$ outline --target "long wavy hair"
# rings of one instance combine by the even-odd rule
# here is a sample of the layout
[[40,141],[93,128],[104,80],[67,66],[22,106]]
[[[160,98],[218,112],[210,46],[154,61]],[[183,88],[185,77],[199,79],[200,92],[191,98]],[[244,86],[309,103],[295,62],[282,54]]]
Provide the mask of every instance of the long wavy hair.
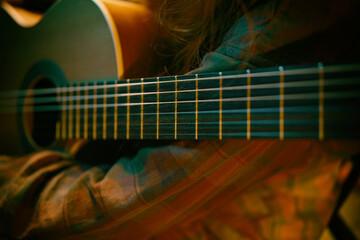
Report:
[[[167,70],[169,74],[183,74],[199,66],[202,58],[207,52],[215,50],[221,43],[226,33],[236,20],[248,10],[248,7],[261,0],[124,0],[149,5],[156,13],[158,22],[164,31],[165,35],[162,43],[158,50],[159,54],[166,55],[171,61],[167,66]],[[55,0],[5,0],[15,5],[38,11],[45,11]]]
[[214,51],[221,43],[226,33],[236,20],[246,12],[249,5],[242,0],[164,0],[157,10],[157,16],[159,23],[168,34],[170,39],[167,43],[167,50],[169,54],[173,56],[173,60],[169,70],[171,74],[183,74],[199,66],[201,60],[206,53],[210,51]]

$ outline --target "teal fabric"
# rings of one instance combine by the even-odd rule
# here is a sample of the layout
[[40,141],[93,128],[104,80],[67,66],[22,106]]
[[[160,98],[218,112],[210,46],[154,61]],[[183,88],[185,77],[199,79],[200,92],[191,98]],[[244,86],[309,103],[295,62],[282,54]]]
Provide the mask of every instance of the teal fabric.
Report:
[[192,73],[224,71],[277,65],[282,64],[298,64],[324,62],[336,62],[351,61],[357,58],[360,51],[357,43],[359,39],[357,36],[360,29],[359,24],[353,24],[358,21],[357,15],[360,8],[360,2],[355,0],[340,1],[336,0],[326,0],[313,1],[309,0],[297,1],[286,0],[280,1],[266,1],[248,12],[234,24],[224,38],[223,42],[217,50],[206,54],[199,69],[192,71]]

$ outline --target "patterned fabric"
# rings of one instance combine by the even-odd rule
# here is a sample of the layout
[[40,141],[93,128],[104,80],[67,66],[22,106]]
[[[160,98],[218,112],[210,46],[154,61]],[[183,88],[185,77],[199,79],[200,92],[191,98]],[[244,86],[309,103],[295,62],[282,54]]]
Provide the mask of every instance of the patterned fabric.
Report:
[[[359,142],[338,142],[328,141],[321,143],[314,140],[222,140],[206,141],[179,141],[159,147],[142,147],[133,154],[123,154],[115,161],[110,163],[106,157],[100,157],[96,163],[81,162],[71,154],[43,151],[20,157],[0,156],[0,237],[36,239],[218,239],[318,239],[331,216],[341,184],[341,176],[346,175],[346,159],[359,150]],[[343,16],[343,11],[337,11],[338,2],[321,1],[321,8],[309,1],[295,1],[269,1],[256,7],[238,21],[226,36],[223,43],[217,51],[207,54],[198,72],[235,69],[243,67],[267,65],[275,60],[264,55],[291,43],[304,39],[316,32],[327,29]],[[304,18],[317,12],[322,16],[331,16],[330,20],[317,19],[312,26]],[[86,145],[79,151],[92,152],[91,148]],[[103,149],[102,155],[107,156]]]
[[199,239],[211,237],[248,239],[314,239],[319,237],[331,214],[339,188],[338,175],[343,166],[339,156],[346,156],[358,148],[357,144],[328,142],[320,144],[316,141],[302,140],[283,141],[271,140],[261,140],[247,141],[230,140],[222,141],[179,142],[167,147],[141,149],[133,159],[122,157],[115,164],[93,166],[78,164],[68,160],[69,156],[53,152],[41,152],[18,158],[2,157],[1,162],[1,178],[5,184],[1,187],[1,232],[17,237],[30,236],[35,239],[54,239],[61,238],[136,239],[152,237],[163,239],[190,238]]

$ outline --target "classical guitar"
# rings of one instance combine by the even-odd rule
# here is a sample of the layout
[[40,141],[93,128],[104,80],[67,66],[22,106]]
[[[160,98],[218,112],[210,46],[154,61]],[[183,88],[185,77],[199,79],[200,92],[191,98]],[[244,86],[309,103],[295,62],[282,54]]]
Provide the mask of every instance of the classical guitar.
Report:
[[148,77],[153,66],[147,59],[153,59],[150,44],[155,31],[152,15],[148,10],[135,4],[93,0],[63,0],[56,4],[43,16],[24,16],[16,9],[4,3],[0,16],[0,29],[3,34],[0,43],[2,47],[1,64],[1,90],[0,95],[1,137],[5,139],[0,151],[15,152],[52,147],[57,140],[78,139],[175,139],[276,138],[282,140],[288,138],[312,138],[322,140],[330,138],[343,139],[358,139],[360,118],[360,64],[325,65],[320,63],[314,65],[283,67],[167,77]]

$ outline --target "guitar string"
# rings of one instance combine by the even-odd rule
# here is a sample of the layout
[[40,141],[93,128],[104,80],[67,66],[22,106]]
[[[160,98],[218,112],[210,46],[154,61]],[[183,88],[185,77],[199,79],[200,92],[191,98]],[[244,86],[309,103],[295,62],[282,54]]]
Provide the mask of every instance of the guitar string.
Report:
[[[311,138],[318,139],[318,131],[311,129],[307,131],[302,130],[298,129],[300,130],[286,131],[285,134],[286,134],[285,138]],[[252,138],[259,138],[257,137],[266,138],[274,138],[278,139],[280,134],[276,131],[263,131],[261,132],[252,132]],[[245,130],[240,132],[223,132],[223,138],[242,138],[247,139],[247,134]],[[199,138],[203,137],[206,138],[218,138],[218,132],[199,132],[198,135]],[[179,132],[177,136],[180,140],[183,139],[191,139],[195,140],[195,133],[185,133]],[[173,133],[165,133],[159,132],[159,139],[168,140],[174,140]],[[143,140],[148,140],[146,139],[153,140],[155,137],[156,133],[143,132]],[[130,132],[129,135],[130,140],[140,140],[140,132],[134,133]],[[126,136],[122,133],[118,133],[119,138],[118,136],[117,140],[126,140]],[[349,130],[349,135],[343,134],[337,137],[345,137],[357,137],[350,134],[352,133]],[[113,140],[112,132],[107,132],[107,140]],[[57,140],[71,140],[68,138],[62,139],[61,137]],[[100,136],[97,140],[104,140]],[[81,137],[77,139],[87,139],[82,137]],[[98,134],[102,133],[99,130]],[[338,132],[334,132],[335,135]],[[70,139],[76,139],[75,137]]]
[[[159,83],[154,80],[158,78],[145,78],[143,83],[140,78],[138,79],[132,79],[132,81],[140,81],[140,82],[133,82],[126,83],[125,81],[119,80],[120,83],[116,84],[111,84],[91,86],[92,85],[85,86],[81,86],[80,90],[87,90],[108,88],[112,88],[116,87],[121,88],[125,88],[134,86],[139,85],[155,85]],[[49,94],[54,94],[58,92],[58,87],[53,88],[35,89],[28,89],[16,90],[4,91],[0,92],[0,98],[7,97],[18,97],[25,96],[28,94],[38,95]],[[325,72],[328,74],[332,73],[336,73],[353,72],[360,69],[360,64],[350,64],[348,65],[339,65],[327,66],[323,67]],[[283,73],[287,76],[298,75],[315,74],[319,74],[319,67],[308,67],[310,68],[296,69],[285,69]],[[279,76],[279,70],[274,71],[256,72],[251,73],[251,78],[264,77],[274,77]],[[177,79],[178,82],[200,81],[207,80],[219,80],[219,76],[206,77],[202,77],[200,73],[198,80],[195,76],[197,75],[188,75],[192,78],[186,79]],[[222,79],[239,79],[243,78],[245,80],[247,79],[248,73],[231,74],[229,75],[224,75]],[[177,76],[171,76],[167,77],[159,77],[160,81],[159,82],[160,84],[169,83],[174,83]],[[76,91],[76,86],[82,83],[76,83],[68,86],[61,86],[60,93],[69,92],[69,88],[74,88],[70,91]],[[102,81],[107,83],[114,82],[114,78],[107,81]],[[64,90],[65,87],[68,90]],[[150,82],[145,81],[149,80]],[[98,83],[99,81],[95,81]]]
[[[291,107],[285,107],[284,110],[288,113],[286,114],[299,113],[314,112],[318,114],[318,105],[311,105],[309,104],[300,106],[298,105]],[[259,114],[263,113],[264,114],[275,113],[279,113],[279,107],[275,107],[271,106],[267,108],[257,106],[256,108],[252,108],[251,112]],[[351,106],[342,104],[331,105],[327,104],[327,112],[336,111],[340,108],[346,106],[350,108],[353,108],[352,111],[359,109],[355,105]],[[223,110],[224,113],[229,114],[238,114],[243,113],[248,111],[244,106],[243,109],[234,109],[234,108]],[[81,111],[79,113],[75,113],[76,110],[81,110],[77,106],[65,108],[67,112],[74,111],[74,114],[82,118],[85,114]],[[59,107],[55,111],[54,109],[43,111],[34,111],[34,109],[26,109],[26,111],[18,111],[21,112],[62,112],[64,108]],[[218,114],[219,110],[213,109],[206,109],[202,110],[198,110],[199,114]],[[133,117],[142,115],[140,112],[131,112],[131,110],[134,111],[134,109],[130,108],[130,114],[122,113],[117,114],[118,117],[128,116],[128,115]],[[189,115],[194,114],[197,112],[188,110],[186,110],[191,108],[179,108],[178,113],[184,115]],[[96,108],[99,114],[98,119],[103,118],[103,111],[104,107],[101,105],[96,105]],[[170,111],[167,109],[163,109],[158,113],[161,115],[174,115],[174,112]],[[157,115],[156,111],[153,111],[153,109],[146,109],[153,112],[148,112],[144,111],[143,114],[145,116]],[[113,108],[109,107],[106,107],[107,110],[111,110],[105,116],[109,117],[115,116],[112,112]],[[88,109],[93,112],[92,106],[91,104]],[[125,108],[127,106],[121,106]],[[173,109],[173,106],[169,107]],[[303,108],[309,108],[306,110]],[[89,115],[88,118],[92,118]],[[216,103],[216,101],[213,102]],[[86,108],[81,108],[82,109]]]
[[[290,118],[285,118],[286,124],[297,124],[293,127],[304,125],[318,126],[318,115],[314,114],[305,116],[297,115],[298,118],[294,118],[292,115]],[[257,115],[256,118],[251,120],[252,123],[258,125],[274,125],[278,126],[279,122],[279,117],[274,115],[270,117],[268,116],[261,118],[260,119]],[[224,125],[229,125],[233,124],[242,126],[241,123],[246,128],[247,121],[246,116],[235,120],[225,115],[224,121]],[[337,120],[343,119],[344,114],[338,113],[337,115],[333,115],[327,118],[328,124],[329,125],[339,126]],[[212,119],[199,120],[198,124],[203,125],[214,125],[214,128],[218,126],[219,122],[217,118],[210,118]],[[167,125],[171,129],[173,129],[175,124],[174,125],[173,119],[159,119],[160,125]],[[115,126],[126,126],[126,120],[122,120],[117,122],[115,125],[113,121],[107,121],[107,128],[111,128]],[[191,119],[185,120],[179,118],[177,125],[179,126],[182,125],[187,126],[191,125],[194,126],[195,122]],[[149,120],[144,120],[143,125],[156,128],[157,123],[157,119],[153,119]],[[131,120],[130,128],[138,128],[140,131],[141,121],[139,120],[135,121]],[[356,119],[349,119],[345,122],[349,124],[357,125]],[[97,123],[95,128],[99,128],[99,131],[102,130],[103,124],[101,123]],[[53,125],[47,121],[45,121],[39,126],[44,127],[47,125]],[[93,126],[89,126],[87,130],[93,129]],[[83,131],[83,125],[79,125]],[[91,123],[91,117],[89,122]],[[125,132],[125,128],[122,130]]]
[[[66,102],[71,101],[97,99],[108,99],[127,97],[133,97],[149,95],[165,94],[184,93],[207,92],[214,91],[212,92],[221,91],[225,91],[246,90],[251,88],[253,90],[263,89],[272,90],[278,90],[280,86],[280,83],[268,83],[264,84],[261,84],[249,86],[246,85],[228,86],[220,88],[218,87],[211,88],[189,89],[174,91],[147,92],[141,93],[131,93],[109,94],[98,94],[94,95],[90,94],[77,96],[75,90],[73,96],[61,96],[61,100]],[[53,97],[28,97],[22,98],[12,99],[12,101],[6,100],[0,100],[0,107],[5,106],[15,106],[20,105],[19,101],[20,102],[27,100],[32,100],[31,105],[54,103],[59,101],[58,95]],[[327,79],[326,86],[346,86],[346,84],[360,85],[359,78],[350,78],[343,79],[345,78],[337,78]],[[301,81],[287,82],[283,84],[284,88],[294,88],[313,87],[317,87],[319,83],[318,80],[310,79],[305,81]]]
[[[295,114],[311,114],[318,115],[318,105],[310,105],[306,106],[302,105],[302,106],[285,107],[284,109],[288,115]],[[252,112],[253,114],[268,116],[268,114],[279,114],[279,107],[270,107],[269,110],[265,107],[258,109],[254,108]],[[334,104],[327,107],[327,113],[336,113],[344,110],[343,108],[347,106],[345,105],[338,104]],[[243,114],[247,113],[246,108],[238,109],[233,108],[231,109],[223,109],[223,113],[229,115],[239,114]],[[198,115],[204,114],[208,117],[212,115],[218,117],[219,110],[213,109],[206,109],[204,110],[198,110]],[[178,111],[178,113],[184,117],[193,115],[197,112],[193,111],[188,111]],[[143,112],[143,116],[149,118],[158,114],[155,112]],[[159,112],[159,116],[174,115],[174,112],[171,110],[164,112]],[[141,113],[139,112],[133,113],[128,114],[133,118],[139,117],[140,120]],[[119,116],[119,122],[121,118],[124,118],[129,115],[125,112],[116,115]],[[110,118],[115,116],[115,113],[107,113],[106,117]],[[82,112],[76,115],[81,118],[86,115]],[[104,117],[100,114],[99,116],[96,116],[96,119],[100,119]],[[104,109],[97,109],[98,113],[102,113]],[[359,111],[355,106],[351,107],[348,106],[348,108],[353,108]],[[93,116],[88,116],[88,119],[93,119]]]
[[[303,117],[295,119],[293,118],[285,118],[287,124],[297,124],[292,127],[306,126],[310,126],[317,127],[318,115],[313,115],[305,118]],[[279,122],[279,118],[266,118],[262,119],[256,119],[251,120],[251,123],[257,125],[278,126]],[[243,120],[228,120],[224,117],[223,125],[233,125],[242,126],[246,128],[247,119],[243,117]],[[198,124],[201,125],[214,125],[214,127],[218,127],[219,122],[217,119],[213,119],[213,121],[199,121]],[[195,126],[195,121],[185,121],[181,119],[177,122],[177,126],[190,126],[188,125]],[[155,118],[151,121],[144,121],[143,123],[144,127],[151,127],[156,128],[157,123]],[[160,120],[159,124],[165,126],[169,126],[169,129],[174,129],[174,122],[164,122],[169,120]],[[134,128],[138,128],[140,131],[141,121],[132,121],[130,125],[130,129]],[[338,122],[334,122],[339,119],[333,116],[332,118],[328,118],[328,125],[338,126]],[[112,128],[116,125],[111,121],[107,121],[107,129]],[[356,120],[348,120],[348,128],[350,124],[357,125]],[[117,126],[126,126],[126,121],[119,121]],[[101,122],[94,127],[97,128],[101,131],[103,126]],[[45,121],[46,124],[40,126],[44,128],[48,125],[53,125]],[[88,131],[92,130],[94,126],[89,126]],[[338,117],[341,117],[341,114],[339,113]],[[75,127],[73,131],[75,133]],[[80,128],[83,130],[83,127]],[[124,130],[125,133],[125,127]]]
[[[67,110],[81,108],[79,109],[89,108],[99,108],[103,109],[105,106],[109,109],[116,107],[120,107],[148,105],[156,105],[175,104],[175,101],[162,101],[158,102],[131,103],[120,103],[116,104],[112,103],[102,104],[97,104],[77,105],[64,105],[66,106],[60,104],[56,105],[34,106],[34,107],[25,105],[24,107],[15,109],[0,109],[0,113],[12,113],[19,112],[42,112]],[[241,102],[250,100],[251,102],[256,101],[278,101],[281,95],[267,95],[265,96],[251,96],[250,98],[246,97],[234,97],[218,99],[202,99],[197,101],[195,100],[189,100],[177,101],[177,104],[197,103],[219,103],[220,101],[225,102]],[[350,98],[359,98],[360,94],[360,91],[335,91],[326,93],[325,99]],[[283,96],[284,100],[311,100],[318,99],[320,93],[297,93],[295,94],[284,94]],[[7,112],[7,110],[11,112]]]
[[[301,115],[301,117],[297,119],[291,118],[285,118],[287,126],[286,132],[298,130],[303,133],[304,131],[311,130],[317,129],[318,114],[313,114]],[[256,113],[256,119],[251,120],[251,124],[254,126],[258,126],[271,127],[278,126],[279,120],[278,118],[270,117],[267,114],[266,119],[259,119],[259,115]],[[228,126],[232,126],[231,131],[243,131],[240,129],[233,129],[234,125],[245,128],[246,120],[227,120],[226,114],[224,119],[225,119],[223,126],[225,131],[230,130],[225,127]],[[211,125],[215,128],[206,130],[202,129],[202,132],[206,131],[208,133],[213,132],[214,136],[218,133],[217,129],[218,125],[218,121],[214,120],[210,121],[207,120],[203,121],[200,118],[199,126],[207,126]],[[195,126],[194,122],[186,119],[184,120],[180,116],[177,125],[179,129],[179,136],[183,136],[184,127]],[[167,120],[161,120],[161,118],[159,123],[161,131],[170,131],[167,135],[171,135],[174,129],[174,123]],[[149,120],[145,120],[144,124],[145,129],[144,134],[150,131],[153,136],[155,133],[155,129],[157,126],[155,119]],[[142,123],[139,121],[131,121],[131,125],[129,131],[130,136],[140,134],[139,130]],[[327,118],[328,123],[327,126],[331,125],[338,126],[338,117],[344,117],[340,112],[337,116],[332,115],[331,117]],[[111,138],[112,129],[114,126],[114,122],[109,119],[106,131]],[[98,124],[96,127],[96,131],[101,135],[102,124]],[[352,118],[352,122],[347,122],[347,127],[355,126],[357,124]],[[125,120],[117,122],[117,126],[125,126]],[[84,128],[80,126],[79,132],[83,135],[85,134]],[[89,127],[86,132],[93,132],[93,127]],[[278,131],[274,127],[275,137]],[[121,135],[123,131],[118,131],[119,135]],[[91,123],[92,119],[90,116],[89,120]],[[44,127],[46,126],[42,125],[40,126]]]
[[[306,119],[306,122],[302,119],[292,120],[286,120],[287,129],[299,128],[303,129],[308,128],[314,128],[318,129],[318,118],[314,118],[312,119]],[[246,129],[247,125],[247,119],[242,121],[224,121],[223,124],[224,130],[233,130]],[[274,131],[278,131],[279,123],[278,118],[273,120],[265,120],[269,122],[258,120],[256,121],[252,120],[251,123],[252,126],[263,127],[270,127],[274,129]],[[190,128],[195,127],[195,122],[190,123],[184,122],[179,121],[177,125],[179,132],[196,130]],[[214,129],[218,130],[219,121],[209,123],[199,122],[198,126],[206,129],[201,131],[206,131],[210,129]],[[174,123],[165,123],[160,121],[159,124],[161,131],[167,131],[174,133]],[[143,124],[144,132],[151,130],[156,130],[158,125],[156,121]],[[141,123],[130,123],[130,132],[140,132]],[[347,122],[347,128],[352,129],[352,132],[357,123],[353,122]],[[126,124],[125,122],[116,126],[120,127],[124,127],[122,131],[117,131],[126,133]],[[113,132],[114,125],[109,125],[106,129],[107,133]],[[331,126],[339,130],[338,125],[335,121],[331,124],[327,124],[327,127]],[[102,125],[98,125],[94,129],[98,129],[99,134],[103,132]],[[87,132],[89,133],[93,132],[93,127],[88,127]],[[46,126],[40,126],[45,130],[49,130],[49,126],[51,127],[52,125]],[[83,133],[86,132],[82,127],[80,127],[79,133]],[[71,132],[75,133],[75,129]]]
[[[286,137],[289,137],[289,134],[297,132],[303,136],[304,134],[312,132],[314,137],[318,138],[318,127],[317,122],[318,118],[312,118],[308,119],[286,119]],[[257,134],[260,136],[268,135],[270,133],[275,137],[279,136],[278,126],[279,120],[277,119],[267,119],[263,120],[251,120],[252,127],[252,137]],[[168,123],[152,121],[152,122],[143,123],[144,125],[144,131],[142,131],[143,137],[150,136],[154,137],[156,133],[156,128],[160,125],[160,131],[159,135],[168,136],[170,140],[174,134],[174,123]],[[224,130],[223,134],[226,135],[235,136],[243,134],[246,138],[246,128],[247,120],[237,121],[224,121],[223,124]],[[199,129],[198,136],[206,136],[212,133],[216,138],[218,135],[218,121],[213,122],[198,122]],[[120,139],[125,139],[125,136],[130,136],[130,138],[140,138],[140,122],[131,123],[128,134],[124,127],[122,131],[118,131],[117,134]],[[195,128],[195,123],[184,122],[180,120],[177,125],[179,130],[177,134],[178,137],[185,136],[194,136],[194,132],[189,127]],[[347,121],[346,128],[341,129],[341,134],[354,135],[353,127],[358,124],[354,121],[350,123]],[[326,127],[330,127],[327,131],[327,133],[337,133],[338,126],[338,122],[329,122]],[[111,125],[106,128],[106,132],[108,139],[112,139],[113,129],[114,125]],[[101,125],[97,125],[95,130],[99,135],[99,139],[102,139],[103,130]],[[80,127],[79,132],[79,139],[83,138],[85,134],[84,128]],[[92,126],[87,129],[87,133],[92,133],[94,130]],[[126,126],[126,121],[121,124],[117,124],[117,126]],[[45,132],[40,130],[37,132],[49,133],[47,128]],[[66,139],[70,139],[67,134]],[[233,127],[237,125],[237,129]],[[273,129],[269,129],[270,126]]]
[[[285,119],[288,126],[289,127],[297,128],[302,127],[317,127],[318,116],[311,116],[311,118]],[[279,118],[270,118],[268,119],[261,119],[251,120],[252,125],[260,126],[261,125],[270,126],[274,126],[278,127],[279,122]],[[247,120],[245,117],[243,120],[229,120],[223,122],[223,126],[229,125],[230,127],[235,125],[241,127],[246,128]],[[166,128],[160,128],[163,130],[174,130],[174,122],[163,122],[168,120],[160,120],[160,126],[169,126]],[[214,119],[213,121],[199,121],[198,125],[206,125],[208,126],[213,125],[214,129],[217,129],[219,122]],[[177,126],[184,126],[188,127],[191,126],[195,127],[195,121],[188,122],[180,119],[177,124]],[[141,121],[132,122],[129,128],[135,131],[140,131]],[[143,123],[146,130],[149,127],[156,129],[157,123],[155,119],[154,120]],[[338,124],[334,121],[338,118],[331,118],[327,120],[333,120],[333,122],[329,121],[328,125],[338,126]],[[358,124],[354,120],[349,120],[347,125],[350,129],[351,124],[356,125]],[[99,129],[99,132],[102,132],[102,124],[97,124],[95,129]],[[126,126],[126,121],[122,121],[117,124],[117,126]],[[88,131],[92,133],[93,126],[89,126]],[[111,124],[107,125],[107,129],[112,127],[116,124]],[[81,132],[84,132],[82,127],[81,126]],[[39,126],[45,128],[46,125]],[[122,132],[126,132],[124,127]],[[185,129],[178,128],[182,131]],[[75,127],[72,131],[75,132]],[[111,129],[107,132],[112,132]]]
[[[285,114],[293,116],[301,114],[302,117],[309,116],[318,116],[318,105],[304,105],[302,106],[284,107]],[[256,114],[256,117],[264,116],[268,118],[270,114],[279,114],[279,107],[273,107],[269,108],[252,108],[252,114]],[[333,104],[327,107],[326,114],[340,114],[339,111],[340,110],[344,111],[344,106],[339,104]],[[223,110],[224,116],[226,119],[230,114],[232,118],[234,114],[243,114],[247,113],[247,109],[245,108],[243,109],[227,109]],[[212,114],[217,117],[219,110],[201,110],[198,113],[199,115],[206,114],[208,118]],[[194,115],[196,112],[194,111],[178,111],[178,115],[181,117]],[[147,113],[143,113],[144,119],[146,122],[148,117],[153,117],[157,115],[157,113],[151,112]],[[107,124],[111,124],[113,121],[112,117],[116,116],[112,113],[107,113]],[[142,113],[130,113],[129,116],[133,118],[138,117],[139,119]],[[173,116],[174,112],[170,111],[168,112],[164,112],[158,113],[162,116],[167,115]],[[128,116],[126,113],[117,114],[119,121],[117,122],[121,122],[121,118]],[[81,113],[77,115],[83,121],[85,114],[81,112]],[[103,117],[101,114],[97,116],[97,119],[102,119]],[[92,116],[88,116],[89,121],[92,121],[93,117]],[[100,108],[99,111],[103,111]]]
[[[316,123],[319,119],[311,119],[311,122],[305,123],[301,120],[289,122],[288,120],[285,125],[286,127],[284,132],[299,131],[299,132],[310,131],[318,132],[318,126]],[[274,120],[268,123],[250,121],[253,128],[252,132],[266,131],[279,133],[279,120]],[[339,129],[337,123],[327,124],[327,133],[333,132],[332,133],[340,132],[343,134],[353,134],[358,136],[358,132],[353,130],[357,123],[353,122],[347,124],[346,128]],[[224,132],[242,132],[246,133],[247,121],[245,120],[241,122],[224,122],[223,126]],[[213,132],[219,134],[218,127],[219,121],[211,123],[199,123],[199,132],[206,133]],[[190,133],[195,134],[195,123],[190,124],[180,122],[177,124],[178,130],[178,134],[185,133]],[[159,122],[159,131],[163,133],[166,132],[170,135],[174,133],[174,124],[170,124]],[[143,134],[151,133],[155,136],[158,125],[155,121],[154,123],[144,125]],[[141,124],[130,124],[129,135],[140,135],[141,129],[140,131]],[[127,131],[125,127],[126,124],[118,124],[117,127],[124,127],[124,129],[117,131],[118,135],[127,135]],[[104,129],[103,131],[102,126],[96,126],[95,131],[101,140]],[[111,139],[111,134],[114,134],[113,126],[106,127],[106,133]],[[49,134],[49,128],[42,127],[41,129],[38,128],[36,132]],[[86,131],[82,128],[80,128],[78,134],[83,138]],[[90,139],[93,132],[94,132],[93,127],[87,129]],[[76,138],[75,131],[73,131],[74,138]],[[65,138],[69,138],[68,134]]]
[[[286,119],[290,120],[293,119],[301,119],[305,120],[314,119],[318,119],[318,112],[315,105],[311,106],[292,107],[293,111],[297,108],[302,110],[286,112],[287,108],[284,109],[286,113]],[[326,112],[327,116],[327,120],[342,120],[338,117],[343,118],[344,113],[349,112],[349,107],[344,110],[344,106],[338,104],[334,105],[334,104],[327,108]],[[272,111],[256,111],[254,110],[252,113],[255,119],[252,119],[255,121],[264,119],[265,120],[274,119],[278,120],[279,109],[273,108],[272,107]],[[207,119],[199,119],[199,122],[205,123],[209,120],[218,118],[218,111],[214,110],[210,111],[199,111],[199,116],[206,113]],[[229,119],[233,119],[235,114],[243,114],[246,112],[242,110],[230,109],[232,110],[224,110],[224,117],[225,121],[229,122]],[[182,112],[178,112],[179,122],[193,122],[193,119],[188,118],[184,120],[184,116],[190,116],[196,113],[194,112],[186,112],[185,114]],[[155,117],[156,113],[147,113],[143,121],[144,123],[149,122],[155,122]],[[139,114],[130,114],[131,125],[140,121]],[[113,117],[115,115],[108,115],[106,118],[106,123],[110,126],[114,126]],[[126,120],[127,114],[119,114],[117,124],[119,125]],[[36,121],[40,124],[48,125],[49,123],[45,118],[44,121]],[[357,111],[351,111],[352,117],[355,114],[360,114],[359,108]],[[90,123],[93,122],[93,117],[89,116],[87,121]],[[162,113],[162,116],[167,115],[173,115],[173,112]],[[80,114],[78,117],[82,120],[84,120],[84,114]],[[96,126],[102,126],[103,121],[98,123]],[[167,120],[159,118],[162,122],[167,121]],[[95,118],[99,119],[103,116],[98,116]],[[69,119],[66,119],[66,122],[69,122]]]
[[[306,105],[308,106],[285,107],[284,110],[286,110],[288,114],[293,113],[310,113],[314,112],[318,114],[318,105]],[[278,113],[279,111],[279,107],[273,107],[269,108],[254,108],[252,109],[252,113],[261,114]],[[223,110],[224,115],[225,114],[236,114],[247,113],[247,109],[245,108],[243,109],[227,109]],[[213,110],[209,109],[207,110],[198,110],[199,115],[200,114],[213,114],[218,115],[219,111],[220,110]],[[179,115],[191,115],[196,113],[196,111],[178,111]],[[157,114],[158,113],[150,112],[144,112],[143,115],[146,116],[156,116]],[[174,115],[174,112],[169,111],[171,112],[161,112],[158,114],[163,115]],[[130,113],[130,116],[134,116],[133,117],[142,115],[140,114],[142,113]],[[128,115],[125,113],[121,113],[116,115],[119,117],[124,117]],[[111,113],[108,113],[107,115],[108,117],[112,117],[115,115]],[[334,105],[333,108],[336,109],[339,107],[343,107],[344,106]],[[327,111],[330,112],[331,108],[330,106],[327,106]],[[84,116],[84,114],[80,113],[82,114],[79,114],[80,117]],[[98,116],[99,119],[103,116]]]
[[[175,101],[162,101],[158,102],[131,103],[123,103],[113,104],[115,103],[100,104],[74,105],[64,105],[66,106],[60,104],[56,105],[34,106],[34,107],[25,105],[24,107],[15,109],[8,109],[0,108],[0,113],[40,112],[57,111],[75,109],[84,109],[99,108],[103,109],[105,106],[109,109],[116,107],[119,107],[155,105],[175,104]],[[246,97],[240,97],[216,99],[212,99],[190,100],[177,101],[177,104],[197,103],[219,103],[220,101],[225,102],[231,102],[256,101],[278,101],[281,95],[267,95],[265,96],[251,96],[250,98]],[[360,91],[335,91],[326,93],[325,99],[342,98],[359,98],[360,94]],[[283,96],[284,100],[311,100],[318,99],[320,93],[297,93],[295,94],[284,94]]]
[[[68,96],[64,97],[62,95],[61,99],[67,101],[73,100],[98,99],[102,99],[105,97],[108,99],[115,98],[128,97],[128,96],[132,97],[148,95],[167,94],[172,94],[176,91],[162,91],[154,92],[135,93],[107,94],[106,96],[102,94],[92,95],[91,94],[78,96],[71,96],[73,97]],[[32,98],[30,95],[29,97],[14,99],[12,104],[8,104],[9,102],[8,100],[0,101],[0,105],[4,106],[7,104],[8,106],[16,104],[23,99],[29,99],[33,100],[32,105],[49,103],[58,102],[58,97],[48,97]],[[246,90],[248,87],[244,85],[242,86],[233,86],[218,88],[207,88],[201,89],[195,90],[197,89],[179,90],[175,92],[180,93],[193,93],[197,91],[199,92],[220,91],[220,90],[225,91],[230,90],[228,91],[235,90]],[[265,89],[272,90],[267,87],[276,87],[280,85],[277,83],[270,84],[262,84],[254,86],[252,89]],[[311,84],[299,86],[300,87],[305,87],[316,86],[312,84],[319,81],[310,81]],[[296,86],[298,82],[294,83],[296,84],[290,83],[286,87],[292,86]],[[305,80],[301,82],[306,82]]]

